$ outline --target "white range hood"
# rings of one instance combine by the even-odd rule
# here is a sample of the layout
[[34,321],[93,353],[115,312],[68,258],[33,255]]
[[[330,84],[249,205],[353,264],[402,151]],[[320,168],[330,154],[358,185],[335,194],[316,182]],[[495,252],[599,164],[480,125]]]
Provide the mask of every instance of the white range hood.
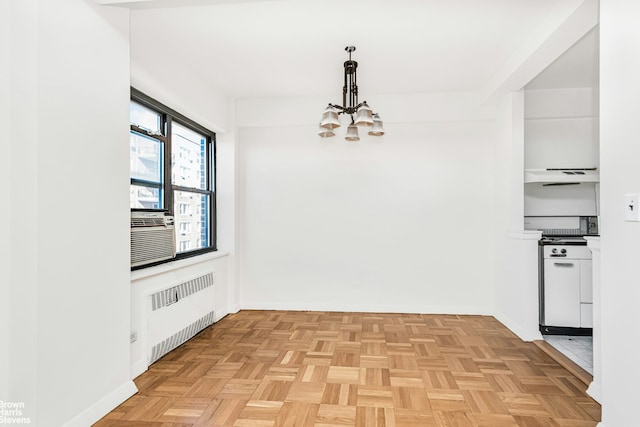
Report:
[[560,184],[567,183],[599,183],[599,171],[593,167],[589,169],[526,169],[524,173],[524,183],[556,183]]

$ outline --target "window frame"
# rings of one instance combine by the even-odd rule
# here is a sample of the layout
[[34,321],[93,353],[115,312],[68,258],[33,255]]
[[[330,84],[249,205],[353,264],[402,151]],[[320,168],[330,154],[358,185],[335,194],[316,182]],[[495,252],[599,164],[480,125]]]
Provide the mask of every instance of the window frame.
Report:
[[[163,195],[162,199],[163,205],[162,209],[143,209],[131,208],[131,211],[150,211],[165,212],[175,217],[174,206],[174,193],[181,191],[209,196],[209,221],[208,232],[209,246],[184,252],[178,252],[178,242],[176,242],[176,257],[172,259],[156,262],[133,268],[139,269],[200,255],[211,252],[217,251],[217,229],[216,198],[217,194],[216,187],[217,183],[216,146],[216,134],[212,131],[136,89],[131,86],[130,102],[134,102],[158,112],[161,116],[161,125],[162,135],[157,135],[130,123],[130,131],[138,133],[159,140],[163,145],[162,173],[163,181],[159,187],[156,183],[130,177],[130,184],[140,184],[162,189]],[[206,137],[206,167],[207,189],[199,189],[174,185],[172,181],[172,125],[174,122]],[[176,224],[176,234],[180,233]]]

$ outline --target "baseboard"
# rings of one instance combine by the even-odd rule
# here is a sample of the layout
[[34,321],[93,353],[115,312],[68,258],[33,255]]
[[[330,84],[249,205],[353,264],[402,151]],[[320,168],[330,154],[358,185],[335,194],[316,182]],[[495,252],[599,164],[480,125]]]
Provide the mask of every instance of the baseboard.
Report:
[[131,366],[130,371],[131,379],[135,379],[136,378],[140,375],[148,370],[148,366],[146,362],[146,360],[141,360]]
[[537,340],[533,343],[578,379],[586,385],[592,384],[593,378],[591,374],[590,374],[582,368],[544,340]]
[[222,319],[228,315],[232,313],[233,312],[228,311],[224,310],[226,311],[215,312],[214,320],[214,324]]
[[529,330],[521,327],[518,323],[501,313],[497,314],[483,307],[459,306],[454,307],[442,306],[405,306],[381,305],[336,304],[308,304],[300,305],[298,304],[251,301],[243,303],[242,309],[251,310],[274,310],[307,311],[348,312],[387,313],[435,314],[452,315],[485,315],[494,317],[517,336],[524,341],[529,342],[543,339],[537,324],[535,329]]
[[123,402],[139,391],[132,380],[127,382],[97,402],[70,421],[64,424],[64,427],[84,427],[89,426],[95,423]]
[[598,403],[602,404],[601,387],[600,381],[594,380],[589,385],[586,391],[588,395],[598,402]]
[[480,315],[493,316],[493,312],[485,307],[471,306],[428,306],[414,305],[410,306],[402,305],[372,304],[337,303],[308,303],[304,304],[252,301],[242,303],[242,310],[272,310],[295,311],[345,312],[364,313],[397,313],[420,314],[464,315]]
[[501,313],[497,313],[493,316],[506,327],[510,330],[521,339],[526,342],[529,342],[543,339],[542,335],[537,328],[537,324],[535,329],[530,330],[522,327],[516,322],[507,316]]

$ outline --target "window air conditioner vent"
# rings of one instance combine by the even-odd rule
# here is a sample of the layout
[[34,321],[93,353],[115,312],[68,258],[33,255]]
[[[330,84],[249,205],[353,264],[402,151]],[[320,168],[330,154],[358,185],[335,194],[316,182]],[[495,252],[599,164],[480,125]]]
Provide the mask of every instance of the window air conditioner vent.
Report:
[[166,216],[161,212],[131,212],[131,267],[141,266],[155,262],[174,258],[176,253],[175,244],[175,234],[174,219],[170,216]]
[[131,227],[143,227],[164,226],[165,224],[165,218],[145,217],[140,217],[136,218],[132,217],[131,220]]

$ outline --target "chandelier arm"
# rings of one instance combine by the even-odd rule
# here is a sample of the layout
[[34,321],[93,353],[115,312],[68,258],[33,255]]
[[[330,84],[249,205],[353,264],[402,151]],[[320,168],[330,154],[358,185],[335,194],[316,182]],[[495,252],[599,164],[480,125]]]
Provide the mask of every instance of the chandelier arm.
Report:
[[343,103],[342,101],[343,108],[346,108],[347,104],[348,83],[348,73],[346,65],[345,64],[344,76],[343,95]]
[[357,65],[355,66],[353,70],[352,83],[352,91],[353,95],[352,106],[354,106],[358,104],[358,96],[357,75]]
[[354,99],[354,93],[353,78],[353,74],[352,72],[349,76],[349,101],[347,107],[352,110]]
[[337,112],[339,113],[337,114],[344,114],[346,109],[342,106],[337,104],[333,104],[329,103],[329,107],[330,106],[336,109],[341,110]]

